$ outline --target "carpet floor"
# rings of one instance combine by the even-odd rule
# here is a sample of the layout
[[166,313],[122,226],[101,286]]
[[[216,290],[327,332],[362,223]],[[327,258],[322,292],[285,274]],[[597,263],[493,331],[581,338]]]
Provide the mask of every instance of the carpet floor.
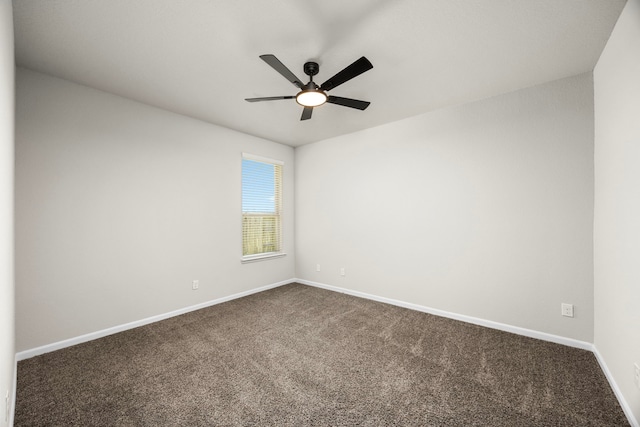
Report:
[[18,362],[15,426],[478,426],[625,426],[629,424],[593,354],[585,351],[299,284],[291,284]]

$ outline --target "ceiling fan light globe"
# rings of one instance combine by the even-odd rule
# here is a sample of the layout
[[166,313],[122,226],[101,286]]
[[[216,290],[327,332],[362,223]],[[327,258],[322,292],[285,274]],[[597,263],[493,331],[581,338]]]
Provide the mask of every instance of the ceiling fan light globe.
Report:
[[327,95],[323,91],[311,89],[299,92],[296,97],[297,103],[303,106],[308,107],[315,107],[319,106],[323,104],[327,101]]

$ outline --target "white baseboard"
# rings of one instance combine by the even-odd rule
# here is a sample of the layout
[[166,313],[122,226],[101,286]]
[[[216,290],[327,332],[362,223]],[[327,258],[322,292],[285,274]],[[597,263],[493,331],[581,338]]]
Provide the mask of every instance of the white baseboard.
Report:
[[612,389],[618,400],[628,420],[632,427],[640,427],[640,425],[638,421],[635,417],[629,405],[623,395],[607,365],[604,359],[595,346],[594,347],[593,352]]
[[19,361],[27,359],[43,354],[100,338],[120,332],[149,324],[197,310],[215,305],[281,286],[295,282],[295,278],[263,286],[246,291],[234,294],[184,308],[139,320],[83,335],[31,349],[16,353],[16,360]]
[[581,349],[593,351],[593,344],[587,342],[528,329],[501,323],[433,308],[407,302],[374,295],[362,292],[356,291],[316,282],[296,278],[296,282],[307,285],[347,294],[359,297],[431,314],[460,321],[525,336]]

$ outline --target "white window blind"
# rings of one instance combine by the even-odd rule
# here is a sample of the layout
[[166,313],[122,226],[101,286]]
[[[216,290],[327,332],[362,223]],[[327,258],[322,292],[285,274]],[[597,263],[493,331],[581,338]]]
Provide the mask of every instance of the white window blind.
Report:
[[242,233],[243,261],[281,255],[281,216],[282,194],[282,162],[243,154],[242,165]]

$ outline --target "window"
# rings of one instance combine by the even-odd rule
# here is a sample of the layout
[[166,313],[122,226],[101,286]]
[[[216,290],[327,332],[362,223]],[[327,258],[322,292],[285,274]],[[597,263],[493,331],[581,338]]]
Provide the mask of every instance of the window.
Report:
[[282,162],[243,153],[242,166],[242,256],[243,262],[284,255],[281,246],[281,226]]

